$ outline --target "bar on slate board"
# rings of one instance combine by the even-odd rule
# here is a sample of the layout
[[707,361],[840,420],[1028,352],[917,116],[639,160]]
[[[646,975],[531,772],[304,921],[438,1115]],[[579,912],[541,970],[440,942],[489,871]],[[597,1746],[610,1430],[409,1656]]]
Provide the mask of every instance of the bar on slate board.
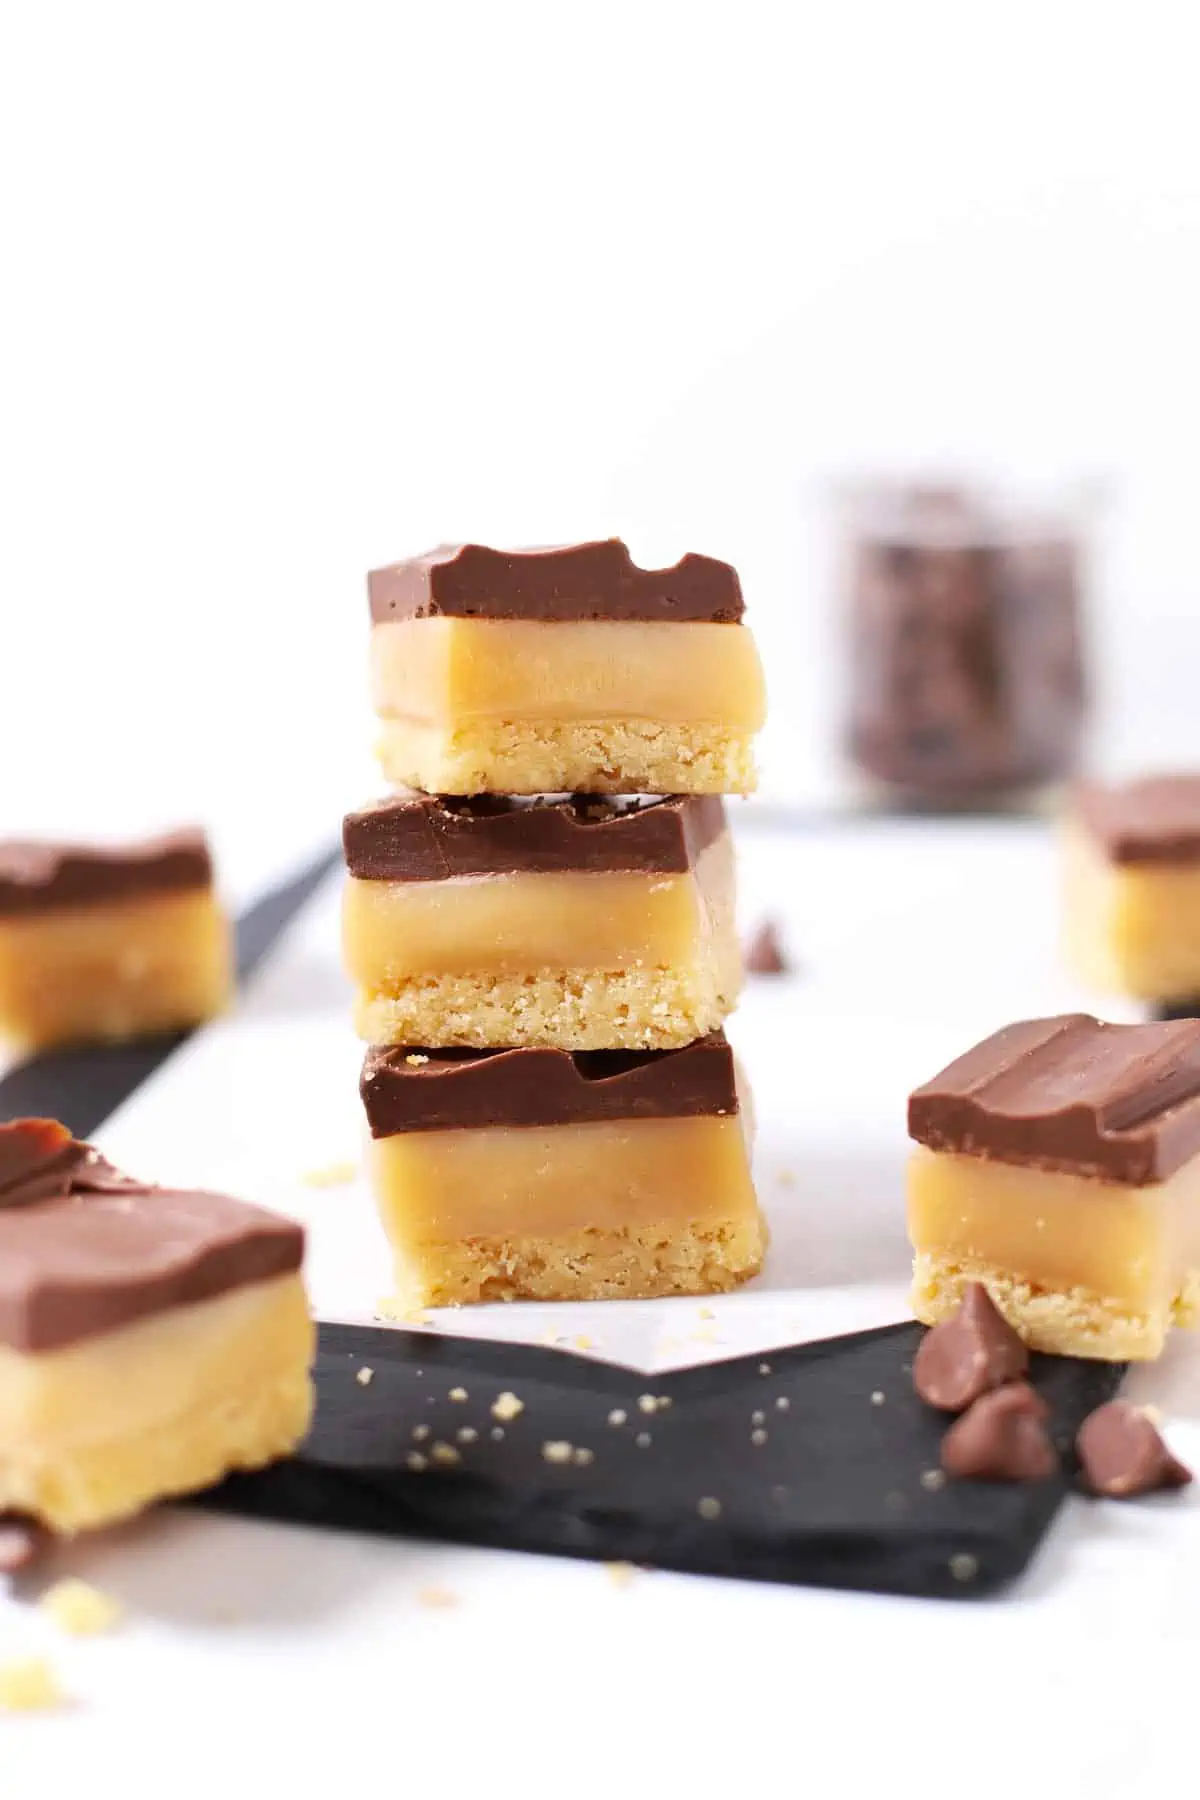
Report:
[[201,832],[182,831],[141,843],[119,847],[19,842],[0,843],[0,1032],[24,1048],[37,1050],[65,1043],[124,1040],[196,1025],[223,1009],[232,989],[232,942],[230,925],[215,896],[210,852]]
[[290,1452],[306,1434],[313,1404],[309,1376],[315,1340],[300,1272],[304,1232],[293,1222],[226,1196],[156,1187],[122,1175],[52,1120],[26,1120],[0,1128],[0,1506],[65,1533],[109,1524],[165,1496],[202,1489],[233,1468],[255,1468]]
[[1066,870],[1066,939],[1069,955],[1081,978],[1096,988],[1166,1005],[1200,998],[1200,775],[1155,776],[1112,788],[1089,783],[1076,788],[1064,827]]
[[475,545],[448,546],[374,572],[368,577],[372,620],[371,666],[375,708],[382,722],[380,757],[389,782],[430,792],[468,794],[483,792],[746,793],[755,786],[752,744],[765,716],[764,683],[754,640],[744,624],[739,577],[730,565],[691,553],[670,569],[641,571],[618,539],[559,548],[508,553]]
[[355,1027],[367,1043],[436,1046],[556,1046],[569,1049],[678,1047],[721,1027],[741,988],[741,965],[734,919],[734,857],[721,799],[713,796],[624,801],[585,796],[531,800],[486,795],[467,799],[406,794],[346,817],[343,846],[350,877],[343,906],[345,964],[357,988]]
[[1011,1024],[971,1050],[909,1096],[909,1132],[918,1142],[909,1171],[908,1223],[915,1254],[913,1309],[922,1322],[935,1324],[954,1310],[968,1281],[982,1281],[999,1310],[1033,1349],[1120,1361],[1159,1356],[1171,1323],[1193,1324],[1200,1304],[1200,1021],[1139,1025],[1111,1025],[1081,1014]]
[[675,1051],[652,1053],[525,1048],[484,1052],[376,1047],[367,1053],[360,1086],[372,1139],[369,1172],[394,1255],[397,1312],[420,1306],[517,1299],[579,1300],[699,1294],[729,1289],[759,1271],[766,1235],[750,1178],[748,1120],[740,1105],[734,1058],[720,1032]]

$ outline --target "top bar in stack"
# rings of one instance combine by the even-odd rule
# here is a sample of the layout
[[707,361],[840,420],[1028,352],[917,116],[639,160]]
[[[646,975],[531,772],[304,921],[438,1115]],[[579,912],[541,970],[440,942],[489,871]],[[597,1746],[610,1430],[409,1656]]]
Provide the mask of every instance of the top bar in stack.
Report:
[[1101,989],[1169,1005],[1200,998],[1200,775],[1155,776],[1117,787],[1089,784],[1077,786],[1065,828],[1066,864],[1067,951],[1083,979]]
[[372,695],[383,725],[379,751],[386,777],[397,785],[446,794],[570,792],[706,794],[751,792],[755,784],[752,742],[766,711],[762,670],[744,615],[740,582],[731,565],[692,553],[663,570],[641,570],[619,539],[511,553],[474,545],[445,546],[370,574]]

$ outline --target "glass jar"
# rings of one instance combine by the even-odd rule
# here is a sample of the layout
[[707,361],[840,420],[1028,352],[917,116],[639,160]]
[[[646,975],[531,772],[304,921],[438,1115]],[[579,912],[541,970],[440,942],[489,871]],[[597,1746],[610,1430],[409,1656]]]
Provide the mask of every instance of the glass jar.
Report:
[[855,767],[899,804],[939,808],[1006,804],[1071,775],[1078,763],[1086,712],[1083,622],[1084,496],[1049,504],[1007,498],[962,487],[870,482],[843,492],[850,686],[845,746]]

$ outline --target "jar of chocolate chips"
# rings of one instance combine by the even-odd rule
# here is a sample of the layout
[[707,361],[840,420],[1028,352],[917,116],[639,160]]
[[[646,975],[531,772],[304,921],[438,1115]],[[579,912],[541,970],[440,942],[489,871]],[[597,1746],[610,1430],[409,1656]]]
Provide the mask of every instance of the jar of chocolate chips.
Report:
[[855,767],[896,805],[923,808],[977,808],[1015,803],[1073,773],[1080,752],[1086,705],[1083,641],[1083,507],[1077,503],[1052,507],[1007,501],[963,488],[869,483],[844,495],[850,667],[847,749]]

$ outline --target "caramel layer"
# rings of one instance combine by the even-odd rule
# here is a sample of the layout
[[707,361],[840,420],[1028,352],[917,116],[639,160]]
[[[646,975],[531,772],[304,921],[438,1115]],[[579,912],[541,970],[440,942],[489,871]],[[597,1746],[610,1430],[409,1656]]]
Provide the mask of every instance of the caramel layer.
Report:
[[226,1004],[231,988],[231,946],[229,925],[211,892],[197,889],[0,920],[0,1031],[31,1048],[72,1041],[115,1040],[183,1027],[214,1015]]
[[1187,1000],[1200,994],[1200,866],[1192,862],[1120,864],[1109,861],[1094,838],[1075,825],[1064,834],[1064,930],[1067,957],[1083,981],[1101,990],[1153,1001]]
[[371,637],[371,670],[374,705],[380,717],[457,724],[480,719],[570,722],[633,719],[681,724],[706,722],[750,734],[761,728],[766,710],[762,672],[752,634],[741,625],[646,622],[542,622],[432,618],[376,624]]
[[32,1354],[0,1347],[0,1512],[10,1509],[39,1517],[56,1530],[72,1531],[125,1517],[158,1498],[207,1486],[231,1468],[254,1468],[293,1448],[306,1431],[312,1403],[308,1372],[313,1350],[313,1332],[301,1278],[287,1274],[59,1350]]

